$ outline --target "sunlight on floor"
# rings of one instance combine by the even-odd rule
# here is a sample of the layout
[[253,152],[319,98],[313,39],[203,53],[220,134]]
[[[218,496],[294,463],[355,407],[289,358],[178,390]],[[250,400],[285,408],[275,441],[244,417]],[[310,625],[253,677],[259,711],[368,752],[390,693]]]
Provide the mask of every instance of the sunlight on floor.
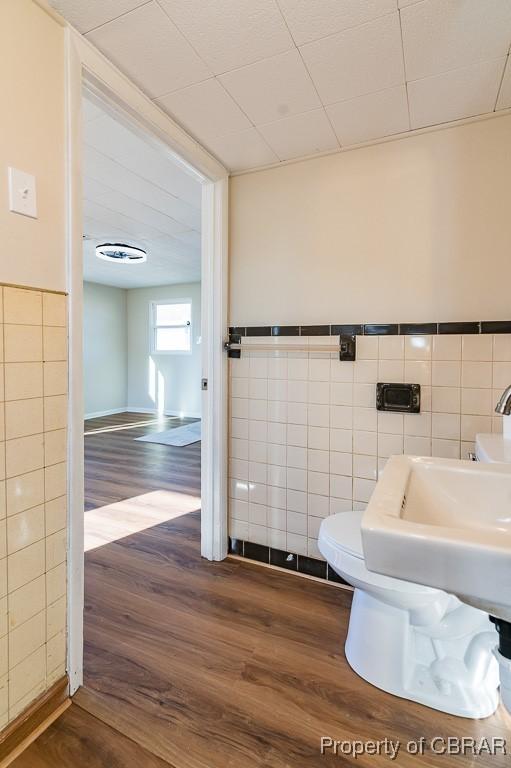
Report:
[[89,551],[189,513],[200,509],[200,498],[177,492],[162,490],[154,491],[85,512],[84,533],[84,548],[85,552]]
[[160,416],[156,419],[148,420],[126,423],[128,424],[115,425],[93,429],[84,432],[84,436],[103,433],[127,430],[149,425],[160,424],[164,424],[168,421],[179,419],[181,418],[178,416]]

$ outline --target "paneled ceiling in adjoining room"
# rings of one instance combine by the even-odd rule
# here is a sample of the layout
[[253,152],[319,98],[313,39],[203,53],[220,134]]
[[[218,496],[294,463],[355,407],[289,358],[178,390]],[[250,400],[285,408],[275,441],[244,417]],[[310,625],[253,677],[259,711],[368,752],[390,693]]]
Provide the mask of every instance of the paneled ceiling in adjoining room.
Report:
[[511,42],[511,0],[103,0],[50,0],[54,6],[152,99],[233,172],[351,146],[418,129],[511,108],[511,68],[508,55]]
[[[201,260],[201,184],[190,172],[155,142],[133,130],[105,110],[100,104],[85,95],[83,104],[84,140],[83,175],[84,209],[84,280],[125,288],[130,288],[200,281]],[[147,262],[139,264],[110,263],[99,259],[95,253],[95,246],[105,242],[126,244],[141,248],[147,252]]]

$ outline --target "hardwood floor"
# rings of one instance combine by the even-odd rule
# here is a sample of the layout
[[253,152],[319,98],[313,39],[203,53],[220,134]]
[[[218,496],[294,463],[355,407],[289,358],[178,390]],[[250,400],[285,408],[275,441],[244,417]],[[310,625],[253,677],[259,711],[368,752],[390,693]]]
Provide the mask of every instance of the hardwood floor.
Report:
[[[509,734],[509,720],[503,711],[481,722],[447,716],[386,694],[361,680],[350,670],[343,653],[351,594],[338,588],[236,560],[211,563],[200,558],[200,512],[193,512],[149,526],[86,553],[85,618],[85,684],[75,697],[73,706],[14,763],[15,768],[230,768],[316,768],[345,765],[379,768],[390,762],[387,756],[366,755],[355,758],[319,754],[321,735],[340,740],[399,740],[402,746],[395,764],[425,768],[486,765],[502,768],[510,758],[434,755],[430,749],[418,757],[405,752],[409,740],[439,736],[504,737]],[[160,490],[198,497],[199,443],[182,450],[131,441],[138,428],[86,437],[88,510],[99,499],[110,505]],[[182,486],[179,482],[178,465],[186,467]],[[147,481],[139,469],[148,468]]]

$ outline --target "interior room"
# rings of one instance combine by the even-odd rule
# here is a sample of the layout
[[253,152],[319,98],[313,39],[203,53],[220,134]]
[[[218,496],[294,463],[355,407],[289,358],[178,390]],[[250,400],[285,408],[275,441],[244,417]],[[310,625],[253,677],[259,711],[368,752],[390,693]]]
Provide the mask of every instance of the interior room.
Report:
[[48,0],[5,0],[0,5],[0,90],[5,104],[0,131],[0,224],[6,246],[0,280],[0,765],[18,768],[316,768],[336,766],[506,766],[511,745],[511,357],[509,178],[511,174],[511,5],[509,0],[211,0]]

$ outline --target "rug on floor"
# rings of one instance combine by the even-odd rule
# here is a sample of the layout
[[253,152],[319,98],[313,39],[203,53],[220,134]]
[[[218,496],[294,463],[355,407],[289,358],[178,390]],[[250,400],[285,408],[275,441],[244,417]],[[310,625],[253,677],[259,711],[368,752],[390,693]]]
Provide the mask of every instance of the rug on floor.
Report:
[[196,442],[201,441],[201,421],[199,421],[172,429],[146,435],[135,439],[141,441],[169,445],[179,447],[186,446]]

